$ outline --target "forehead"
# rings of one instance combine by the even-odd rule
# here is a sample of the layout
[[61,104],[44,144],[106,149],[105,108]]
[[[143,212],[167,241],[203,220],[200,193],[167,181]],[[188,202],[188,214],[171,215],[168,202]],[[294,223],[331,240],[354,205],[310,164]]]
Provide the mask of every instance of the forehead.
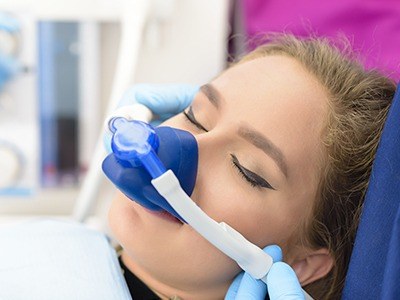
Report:
[[327,94],[322,86],[315,77],[293,58],[280,55],[273,55],[260,58],[237,65],[227,70],[212,82],[215,87],[223,96],[225,100],[224,113],[231,122],[249,124],[266,136],[281,149],[288,161],[289,169],[294,166],[295,172],[303,172],[315,167],[315,158],[321,157],[321,134],[326,120],[328,105]]
[[[230,96],[236,95],[245,96],[248,101],[256,102],[260,104],[266,103],[275,99],[280,102],[284,101],[288,102],[292,105],[301,104],[301,105],[314,104],[325,105],[321,99],[326,100],[326,94],[323,88],[314,75],[313,75],[299,62],[293,58],[281,55],[270,55],[239,64],[227,70],[214,80],[213,84],[217,86]],[[236,97],[231,97],[230,101],[237,101]]]

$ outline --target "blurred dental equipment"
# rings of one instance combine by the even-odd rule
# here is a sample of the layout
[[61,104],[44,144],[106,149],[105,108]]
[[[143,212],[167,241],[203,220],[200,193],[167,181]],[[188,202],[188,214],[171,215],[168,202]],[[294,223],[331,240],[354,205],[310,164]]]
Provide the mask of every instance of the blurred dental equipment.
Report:
[[[33,22],[32,18],[23,14],[14,14],[0,11],[0,164],[2,172],[0,179],[0,195],[26,196],[31,194],[37,183],[37,173],[38,165],[36,157],[38,150],[38,128],[36,120],[37,109],[35,99],[35,76],[33,72],[35,61],[34,39],[35,31],[32,26]],[[19,86],[24,86],[23,90]]]
[[22,174],[23,169],[24,159],[22,154],[18,148],[13,144],[9,142],[0,140],[0,169],[4,172],[2,177],[0,179],[0,189],[9,188],[7,187],[14,186],[18,182]]
[[[267,283],[267,275],[273,263],[272,258],[260,248],[250,242],[237,231],[224,222],[217,223],[201,210],[189,196],[193,191],[196,181],[198,158],[198,148],[196,140],[192,134],[186,131],[167,127],[160,127],[154,128],[145,122],[112,116],[107,123],[108,130],[112,132],[111,147],[113,152],[103,161],[103,170],[107,176],[128,198],[153,211],[165,211],[182,221],[187,223],[212,244],[225,254],[237,262],[240,267],[255,278]],[[152,114],[139,104],[131,106],[124,107],[125,112],[137,111],[145,113],[139,118],[146,119]],[[312,299],[308,294],[304,292],[306,299]]]
[[5,83],[9,80],[18,72],[19,68],[17,57],[18,52],[20,47],[19,24],[17,20],[10,15],[5,13],[0,13],[0,91]]

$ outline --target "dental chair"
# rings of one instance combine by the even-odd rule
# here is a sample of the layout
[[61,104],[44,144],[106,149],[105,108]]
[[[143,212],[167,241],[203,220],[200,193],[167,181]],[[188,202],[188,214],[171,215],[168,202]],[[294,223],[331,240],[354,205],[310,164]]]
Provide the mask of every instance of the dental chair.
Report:
[[364,205],[348,270],[342,299],[399,299],[400,295],[400,84],[399,84],[384,128],[376,156]]

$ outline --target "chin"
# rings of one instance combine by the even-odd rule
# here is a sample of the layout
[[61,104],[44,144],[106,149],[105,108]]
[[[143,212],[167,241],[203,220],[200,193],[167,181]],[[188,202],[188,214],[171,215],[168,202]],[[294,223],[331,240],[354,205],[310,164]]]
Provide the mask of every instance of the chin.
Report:
[[109,213],[109,221],[110,227],[116,238],[124,249],[124,253],[129,257],[130,263],[129,268],[140,278],[146,278],[146,283],[152,282],[169,286],[180,286],[190,289],[221,289],[221,285],[225,287],[240,270],[236,264],[194,231],[189,225],[167,220],[158,216],[122,195],[118,195],[113,201]]

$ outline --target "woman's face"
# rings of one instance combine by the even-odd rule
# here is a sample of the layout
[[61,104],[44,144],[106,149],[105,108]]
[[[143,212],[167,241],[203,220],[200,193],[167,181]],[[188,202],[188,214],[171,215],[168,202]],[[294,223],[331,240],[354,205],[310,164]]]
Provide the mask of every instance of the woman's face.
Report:
[[[163,125],[190,131],[197,140],[199,148],[199,161],[196,185],[191,197],[203,211],[218,222],[223,221],[237,230],[252,242],[261,247],[275,243],[282,247],[287,261],[295,261],[297,253],[292,246],[300,227],[306,219],[311,217],[311,210],[316,194],[318,180],[323,159],[321,136],[328,109],[326,93],[314,77],[310,74],[294,59],[284,56],[275,55],[261,58],[237,65],[227,70],[209,84],[202,87],[186,114],[180,114],[166,121]],[[240,270],[237,265],[194,231],[189,225],[179,223],[152,213],[120,194],[113,202],[110,212],[110,226],[124,248],[124,259],[129,268],[158,293],[169,296],[176,294],[184,298],[205,298],[222,297],[234,277]]]

